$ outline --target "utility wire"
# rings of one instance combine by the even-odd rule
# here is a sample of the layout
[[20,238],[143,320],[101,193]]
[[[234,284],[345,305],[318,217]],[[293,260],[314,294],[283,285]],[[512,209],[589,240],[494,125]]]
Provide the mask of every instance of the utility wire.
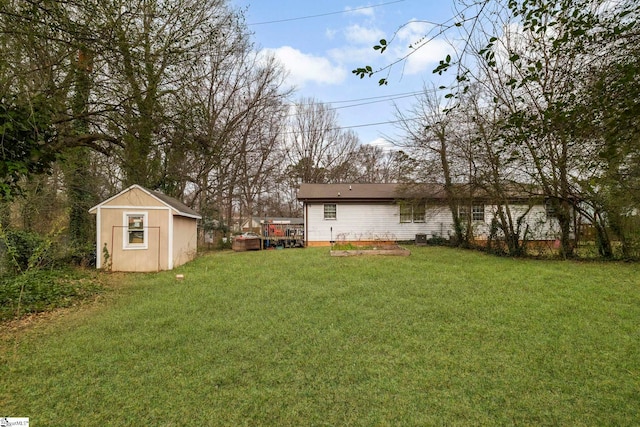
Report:
[[305,16],[300,17],[277,20],[253,23],[247,24],[250,26],[271,24],[278,23],[300,20],[308,19],[339,14],[347,13],[356,11],[360,10],[374,8],[389,5],[402,2],[406,0],[397,0],[393,1],[369,6],[360,7],[343,11],[331,12],[321,14]]
[[414,97],[417,95],[415,94],[408,94],[410,95],[406,95],[394,97],[390,97],[386,99],[383,99],[353,104],[336,107],[331,107],[328,109],[335,110],[356,107],[361,106],[368,105],[400,99]]
[[[439,89],[435,89],[431,90],[425,90],[385,95],[380,96],[338,101],[322,101],[300,104],[293,101],[289,106],[300,106],[305,107],[313,105],[325,105],[328,110],[337,110],[385,102],[392,101],[399,99],[409,98],[418,96],[427,92],[431,92],[435,93],[439,91]],[[302,111],[298,112],[295,112],[288,115],[290,117],[305,113]],[[336,106],[332,106],[335,104],[348,104],[350,105]]]
[[[393,120],[380,122],[361,124],[357,125],[343,126],[337,126],[329,129],[327,129],[331,131],[338,130],[343,130],[357,128],[377,126],[392,124],[400,123],[408,121],[413,121],[422,119],[419,117],[415,117],[411,118],[405,118],[397,120]],[[296,134],[305,133],[305,131],[293,130],[283,131],[282,134]]]
[[384,102],[387,98],[391,99],[395,99],[397,97],[414,96],[423,93],[423,91],[414,91],[412,92],[408,92],[393,94],[384,95],[372,97],[353,99],[348,100],[332,101],[320,102],[327,104],[336,104],[358,102],[362,101],[377,100],[382,99]]
[[[364,98],[345,101],[339,101],[336,103],[350,103],[349,105],[333,106],[336,102],[322,102],[299,104],[294,103],[290,104],[291,107],[300,106],[304,108],[314,105],[323,105],[330,111],[356,107],[392,101],[399,99],[414,97],[422,93],[421,91],[417,92],[412,92],[404,94],[390,95],[382,97]],[[287,115],[290,117],[296,116],[301,114],[305,114],[304,110],[300,111],[296,111]],[[357,102],[362,101],[364,102]]]
[[416,118],[406,118],[397,120],[372,123],[356,125],[346,126],[341,126],[334,129],[346,129],[357,128],[375,126],[383,125],[400,123],[402,122],[418,120],[421,119],[418,117],[414,117]]

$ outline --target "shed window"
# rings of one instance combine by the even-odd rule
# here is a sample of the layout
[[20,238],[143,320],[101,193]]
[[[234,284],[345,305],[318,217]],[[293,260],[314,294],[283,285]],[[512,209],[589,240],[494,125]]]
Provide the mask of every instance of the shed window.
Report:
[[126,249],[146,249],[148,246],[148,234],[147,213],[145,212],[140,213],[136,212],[134,213],[124,213],[124,225],[123,248]]
[[324,204],[324,219],[327,220],[335,220],[337,217],[337,209],[336,204]]

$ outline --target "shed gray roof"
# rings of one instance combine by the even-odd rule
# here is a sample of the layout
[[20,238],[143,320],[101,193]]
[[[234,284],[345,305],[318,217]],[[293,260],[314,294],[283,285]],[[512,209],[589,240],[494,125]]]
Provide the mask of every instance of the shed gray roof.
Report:
[[172,197],[168,196],[163,193],[156,191],[151,190],[147,190],[149,193],[174,209],[179,213],[189,215],[187,216],[192,216],[201,217],[198,213],[180,201]]

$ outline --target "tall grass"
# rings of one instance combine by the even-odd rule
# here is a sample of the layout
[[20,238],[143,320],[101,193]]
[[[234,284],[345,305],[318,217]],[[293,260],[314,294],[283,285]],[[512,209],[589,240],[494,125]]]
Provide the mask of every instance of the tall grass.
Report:
[[[172,272],[113,276],[119,282],[107,304],[77,312],[20,336],[16,354],[0,356],[0,415],[27,416],[37,425],[259,425],[634,425],[640,417],[640,270],[636,264],[610,264],[502,259],[450,248],[413,248],[411,257],[373,257],[331,258],[326,249],[314,249],[210,254]],[[175,273],[185,274],[184,280],[175,280]]]

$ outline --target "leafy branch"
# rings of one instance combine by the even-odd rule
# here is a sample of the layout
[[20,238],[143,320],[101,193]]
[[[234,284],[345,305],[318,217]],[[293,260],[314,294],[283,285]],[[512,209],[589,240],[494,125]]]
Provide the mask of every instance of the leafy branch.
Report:
[[[418,40],[409,45],[409,52],[386,65],[378,69],[374,70],[372,66],[368,65],[354,69],[352,73],[360,78],[369,77],[382,72],[387,71],[387,76],[379,79],[378,84],[381,86],[388,84],[388,76],[394,66],[405,61],[412,55],[453,28],[463,27],[468,22],[472,22],[474,27],[485,5],[491,0],[478,0],[478,2],[468,5],[453,17],[442,23],[436,23],[429,21],[420,21],[416,20],[410,21],[400,26],[394,33],[390,40],[385,39],[381,39],[378,44],[373,46],[373,49],[381,54],[385,52],[399,34],[400,30],[409,25],[416,23],[428,23],[438,29],[436,33],[431,35],[428,33]],[[450,68],[451,64],[451,57],[449,54],[446,61],[441,61],[433,72],[441,74]],[[480,10],[468,17],[465,17],[465,13],[478,4],[480,4]]]

